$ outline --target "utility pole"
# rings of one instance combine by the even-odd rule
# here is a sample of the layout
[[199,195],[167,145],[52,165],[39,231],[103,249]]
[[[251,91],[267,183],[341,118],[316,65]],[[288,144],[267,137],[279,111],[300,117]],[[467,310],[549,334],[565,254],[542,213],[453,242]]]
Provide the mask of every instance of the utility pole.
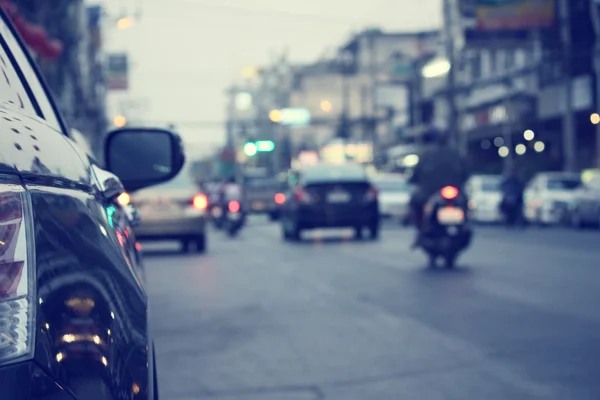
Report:
[[452,15],[453,3],[451,0],[444,0],[443,7],[444,35],[445,52],[451,67],[447,77],[447,90],[448,114],[448,128],[450,135],[450,141],[451,145],[459,150],[463,156],[466,155],[466,147],[462,142],[460,135],[458,123],[458,111],[456,103],[456,81],[457,61],[455,51],[455,47],[454,34],[453,30],[455,21]]
[[561,37],[563,58],[562,62],[563,68],[563,84],[565,92],[565,109],[562,123],[563,135],[563,169],[570,172],[577,172],[577,140],[574,123],[573,108],[573,90],[571,76],[571,68],[572,56],[571,41],[569,0],[559,0],[559,25]]
[[[594,111],[598,113],[600,110],[599,103],[600,105],[600,9],[600,0],[591,0],[592,15],[595,31],[595,72],[595,89],[596,93],[595,98],[595,109]],[[600,124],[596,124],[596,166],[600,169]]]

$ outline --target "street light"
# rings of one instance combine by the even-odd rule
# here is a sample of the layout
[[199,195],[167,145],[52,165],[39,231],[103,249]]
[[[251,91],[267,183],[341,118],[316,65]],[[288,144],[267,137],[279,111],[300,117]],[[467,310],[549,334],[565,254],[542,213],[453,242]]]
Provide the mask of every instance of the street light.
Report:
[[282,121],[282,112],[279,110],[271,110],[269,114],[269,118],[272,122],[277,123],[278,123]]
[[123,116],[122,115],[118,115],[114,117],[113,121],[113,125],[118,128],[124,127],[127,123],[127,119]]
[[445,76],[450,72],[451,68],[451,63],[447,59],[443,58],[437,58],[428,63],[422,68],[421,73],[424,78],[435,78]]
[[249,142],[244,145],[244,154],[249,157],[256,155],[258,150],[256,145],[254,144],[256,143]]
[[332,104],[330,101],[326,100],[322,100],[320,103],[320,107],[322,111],[326,112],[330,112],[332,109]]
[[590,119],[592,124],[597,125],[600,123],[600,114],[596,113],[592,113],[594,114],[591,114]]
[[127,17],[123,17],[118,20],[116,24],[118,29],[123,30],[127,29],[134,25],[135,21],[134,17],[128,16]]

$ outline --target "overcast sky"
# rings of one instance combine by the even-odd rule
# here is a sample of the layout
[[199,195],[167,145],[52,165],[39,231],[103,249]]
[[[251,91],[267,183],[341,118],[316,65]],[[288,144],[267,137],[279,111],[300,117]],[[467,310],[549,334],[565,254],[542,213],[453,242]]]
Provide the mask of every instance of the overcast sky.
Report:
[[[241,71],[245,66],[262,65],[269,62],[270,54],[287,48],[292,61],[308,62],[317,59],[327,48],[336,47],[349,37],[351,33],[367,26],[379,26],[387,31],[407,31],[439,27],[441,19],[441,0],[368,0],[359,1],[337,0],[211,0],[104,0],[103,4],[113,16],[141,9],[140,22],[125,31],[114,29],[107,21],[106,44],[108,50],[127,50],[132,62],[130,88],[128,93],[110,97],[111,110],[125,96],[142,104],[136,112],[147,120],[177,122],[189,145],[196,152],[213,148],[224,142],[225,88],[241,78]],[[183,121],[214,122],[219,124],[195,127],[182,125]]]

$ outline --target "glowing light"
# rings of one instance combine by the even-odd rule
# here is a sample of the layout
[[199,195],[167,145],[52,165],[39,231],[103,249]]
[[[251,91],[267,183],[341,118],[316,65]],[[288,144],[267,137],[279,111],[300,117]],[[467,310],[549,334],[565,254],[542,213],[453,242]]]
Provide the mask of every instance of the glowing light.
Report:
[[330,112],[332,109],[332,104],[330,101],[326,100],[322,100],[320,103],[320,107],[322,111],[326,112]]
[[282,120],[282,112],[279,110],[271,110],[269,113],[269,118],[272,122],[277,123],[281,122]]
[[418,155],[414,154],[410,155],[408,155],[404,157],[403,161],[404,165],[408,167],[412,167],[417,165],[419,161],[419,159]]
[[56,354],[56,358],[57,362],[61,362],[64,358],[64,354],[60,352]]
[[524,133],[524,138],[529,141],[533,140],[535,136],[535,133],[531,130],[526,130]]
[[534,150],[539,153],[543,152],[545,149],[545,144],[543,142],[539,141],[534,144]]
[[200,194],[193,197],[193,207],[199,210],[203,210],[207,208],[208,204],[208,200],[206,195],[202,194]]
[[242,76],[247,79],[251,79],[257,77],[259,73],[259,69],[253,66],[248,66],[242,69]]
[[457,188],[452,186],[447,186],[443,188],[442,187],[441,194],[444,199],[451,200],[457,197],[459,192]]
[[503,146],[498,149],[498,153],[500,157],[504,158],[508,156],[510,151],[509,151],[508,147],[504,146]]
[[118,29],[123,30],[127,29],[134,25],[135,21],[136,20],[132,17],[123,17],[118,20],[116,24]]
[[115,319],[115,315],[114,312],[111,311],[110,314],[112,319]]
[[285,203],[286,198],[284,194],[282,193],[278,193],[274,196],[274,200],[276,204],[281,205]]
[[101,359],[102,364],[105,366],[109,365],[108,364],[108,362],[106,358],[106,357],[103,356]]
[[258,151],[257,146],[253,143],[246,143],[244,147],[244,151],[245,155],[250,156],[254,156],[257,152]]
[[439,77],[447,75],[450,70],[451,70],[451,66],[450,62],[446,59],[437,59],[425,65],[421,72],[422,76],[425,78],[432,78]]
[[114,117],[113,121],[113,125],[118,128],[124,127],[127,123],[127,119],[123,116],[122,115],[118,115]]
[[523,144],[519,144],[515,147],[515,151],[517,155],[521,155],[525,154],[526,150],[526,146]]
[[600,114],[596,113],[592,113],[590,117],[590,120],[592,124],[596,125],[600,123]]
[[127,192],[123,192],[117,199],[117,201],[120,205],[125,206],[129,204],[130,202],[130,196]]
[[494,140],[494,145],[497,147],[502,147],[504,144],[504,139],[501,137],[496,137]]
[[234,213],[235,213],[239,212],[240,208],[240,203],[236,201],[230,201],[228,205],[228,208],[229,212]]

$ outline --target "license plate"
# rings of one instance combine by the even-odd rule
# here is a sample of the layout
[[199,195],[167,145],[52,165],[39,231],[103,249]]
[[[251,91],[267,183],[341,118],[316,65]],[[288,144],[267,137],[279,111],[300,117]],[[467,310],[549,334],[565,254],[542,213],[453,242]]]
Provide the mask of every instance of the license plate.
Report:
[[232,220],[236,221],[240,219],[240,214],[238,213],[228,213],[228,217],[231,221]]
[[437,219],[440,224],[445,225],[455,225],[462,224],[465,218],[463,210],[459,208],[453,207],[444,207],[439,209],[437,213]]
[[330,203],[346,203],[350,201],[350,196],[348,193],[342,192],[332,192],[327,195],[327,201]]
[[216,218],[220,217],[222,214],[222,210],[220,208],[216,207],[212,209],[212,216]]
[[265,208],[265,204],[262,202],[255,201],[257,202],[253,202],[252,208],[256,210],[263,210]]

